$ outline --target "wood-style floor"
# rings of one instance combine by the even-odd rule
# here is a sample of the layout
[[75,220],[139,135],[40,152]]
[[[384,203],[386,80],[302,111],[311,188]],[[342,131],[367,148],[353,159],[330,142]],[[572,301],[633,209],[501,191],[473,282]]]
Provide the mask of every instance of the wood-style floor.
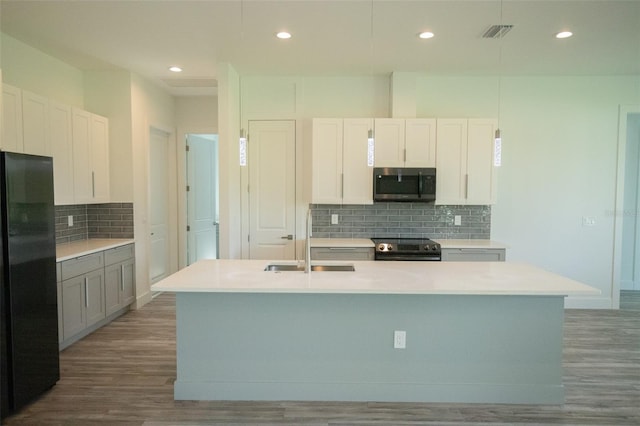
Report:
[[175,357],[175,298],[170,294],[162,294],[143,308],[129,313],[61,352],[61,379],[53,389],[20,412],[5,420],[6,425],[201,425],[476,425],[526,424],[531,425],[640,425],[640,292],[624,292],[621,310],[570,310],[566,311],[564,365],[565,369],[566,403],[562,406],[384,403],[266,402],[205,402],[173,400],[173,382],[176,376]]

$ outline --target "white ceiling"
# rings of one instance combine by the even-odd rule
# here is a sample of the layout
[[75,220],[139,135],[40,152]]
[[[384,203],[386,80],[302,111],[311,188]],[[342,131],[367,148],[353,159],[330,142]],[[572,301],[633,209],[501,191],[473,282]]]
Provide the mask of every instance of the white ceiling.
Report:
[[[217,77],[217,63],[230,62],[241,75],[345,75],[388,74],[394,71],[412,71],[443,75],[523,74],[552,75],[640,75],[640,0],[461,0],[417,1],[391,0],[293,1],[259,0],[250,1],[82,0],[50,0],[46,1],[0,0],[1,31],[83,70],[124,68],[156,81],[175,95],[214,94],[216,88],[206,87]],[[491,24],[514,24],[513,29],[501,40],[482,39],[482,35]],[[565,29],[573,30],[574,38],[555,40],[554,33]],[[273,35],[283,29],[290,31],[294,37],[283,42]],[[423,30],[435,32],[435,38],[428,40],[419,40],[416,35]],[[166,69],[173,64],[183,67],[184,72],[177,76]],[[165,79],[179,79],[181,87],[169,87]]]

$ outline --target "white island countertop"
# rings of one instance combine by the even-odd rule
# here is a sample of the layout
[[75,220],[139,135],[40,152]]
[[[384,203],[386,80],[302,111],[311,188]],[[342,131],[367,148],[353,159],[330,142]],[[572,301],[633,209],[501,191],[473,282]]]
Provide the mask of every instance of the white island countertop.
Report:
[[599,290],[581,283],[524,263],[496,262],[391,262],[372,261],[338,262],[316,261],[311,264],[354,264],[355,272],[313,272],[309,274],[299,271],[273,272],[263,271],[268,264],[295,264],[294,262],[261,260],[201,260],[151,286],[152,291],[187,292],[264,293],[295,293],[394,294],[493,295],[526,295],[539,296],[600,295]]

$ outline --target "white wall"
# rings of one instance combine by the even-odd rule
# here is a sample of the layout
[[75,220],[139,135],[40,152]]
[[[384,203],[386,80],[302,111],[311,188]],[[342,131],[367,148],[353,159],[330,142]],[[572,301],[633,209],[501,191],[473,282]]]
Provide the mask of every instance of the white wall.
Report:
[[174,98],[165,91],[132,73],[131,87],[132,115],[133,173],[134,219],[136,246],[136,284],[137,306],[141,306],[149,301],[151,297],[149,272],[150,252],[150,227],[148,222],[149,214],[149,152],[150,131],[152,127],[165,131],[171,135],[172,146],[169,161],[173,166],[168,170],[169,180],[173,185],[167,189],[169,193],[169,205],[173,207],[169,214],[169,242],[171,263],[169,267],[169,274],[177,271],[178,265],[177,194],[177,186],[175,122],[175,111]]
[[0,33],[3,70],[3,81],[14,86],[27,90],[62,103],[84,108],[83,75],[82,71],[25,44],[3,33]]

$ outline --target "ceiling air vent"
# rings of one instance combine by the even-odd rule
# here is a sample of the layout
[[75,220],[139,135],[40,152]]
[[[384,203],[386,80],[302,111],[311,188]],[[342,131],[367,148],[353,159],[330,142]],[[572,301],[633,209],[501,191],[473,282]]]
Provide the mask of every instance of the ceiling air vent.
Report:
[[513,25],[493,25],[488,28],[482,36],[482,38],[500,39],[506,35],[513,27]]

